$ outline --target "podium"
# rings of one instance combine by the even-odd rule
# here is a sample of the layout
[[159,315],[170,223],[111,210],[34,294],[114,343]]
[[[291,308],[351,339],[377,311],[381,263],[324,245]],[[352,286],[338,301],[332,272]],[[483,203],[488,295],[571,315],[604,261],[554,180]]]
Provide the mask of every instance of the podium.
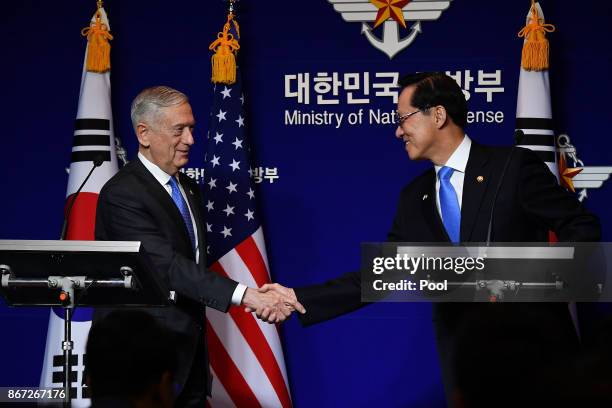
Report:
[[74,310],[77,306],[166,306],[170,303],[168,290],[158,278],[154,269],[140,242],[131,241],[0,240],[0,293],[9,306],[45,306],[62,307],[64,311],[64,338],[61,345],[64,355],[64,406],[71,407],[70,390],[70,366],[73,344],[71,337],[71,323]]

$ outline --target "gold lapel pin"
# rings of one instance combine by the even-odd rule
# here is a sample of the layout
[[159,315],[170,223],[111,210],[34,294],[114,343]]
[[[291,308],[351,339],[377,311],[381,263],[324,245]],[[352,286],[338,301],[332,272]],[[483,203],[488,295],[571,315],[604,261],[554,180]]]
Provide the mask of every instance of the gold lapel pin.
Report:
[[189,191],[190,195],[193,195],[194,194],[192,190],[190,189]]
[[484,177],[482,176],[477,176],[476,179],[478,183],[482,183],[484,181]]
[[426,194],[424,195],[423,195],[422,199],[423,201],[427,199],[428,197],[428,195]]

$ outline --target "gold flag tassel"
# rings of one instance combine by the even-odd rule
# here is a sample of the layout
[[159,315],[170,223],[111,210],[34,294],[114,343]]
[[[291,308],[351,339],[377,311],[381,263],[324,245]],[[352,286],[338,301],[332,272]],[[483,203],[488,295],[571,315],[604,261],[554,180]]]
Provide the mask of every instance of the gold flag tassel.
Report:
[[538,10],[534,0],[532,2],[530,11],[531,15],[528,24],[519,31],[518,36],[526,39],[522,51],[522,56],[521,65],[525,70],[532,71],[540,71],[549,69],[549,43],[546,37],[546,32],[555,32],[555,27],[551,24],[544,24],[544,19],[539,17]]
[[99,73],[103,73],[110,70],[110,48],[109,40],[113,40],[113,37],[108,30],[108,26],[101,21],[102,16],[101,12],[102,2],[98,0],[98,9],[95,15],[95,21],[90,23],[90,26],[82,29],[81,34],[87,37],[88,45],[86,67],[87,71]]
[[238,24],[234,19],[234,13],[230,10],[222,32],[217,33],[217,38],[209,47],[214,53],[211,59],[212,65],[212,83],[234,84],[236,80],[236,54],[240,46],[238,40],[229,31],[232,23],[234,26],[238,37],[240,36]]

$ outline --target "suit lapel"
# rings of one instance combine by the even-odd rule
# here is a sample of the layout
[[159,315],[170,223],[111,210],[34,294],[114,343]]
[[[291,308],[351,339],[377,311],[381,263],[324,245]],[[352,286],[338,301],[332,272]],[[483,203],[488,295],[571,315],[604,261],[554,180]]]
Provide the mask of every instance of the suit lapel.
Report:
[[143,185],[146,190],[153,198],[154,202],[158,203],[162,208],[163,212],[172,219],[172,223],[177,226],[178,235],[183,237],[184,244],[190,249],[190,253],[192,247],[190,241],[189,234],[186,227],[180,212],[169,194],[164,188],[146,168],[139,159],[135,159],[129,164],[134,163],[134,172],[142,182]]
[[472,142],[463,185],[463,195],[461,213],[461,218],[460,237],[462,242],[468,242],[471,238],[476,219],[488,186],[490,178],[491,166],[488,165],[489,158],[485,149],[479,144]]
[[421,202],[421,209],[423,217],[428,225],[430,230],[434,236],[436,241],[451,241],[445,229],[437,209],[436,200],[436,192],[435,185],[436,183],[435,172],[432,168],[424,183],[424,188],[421,194],[422,199]]

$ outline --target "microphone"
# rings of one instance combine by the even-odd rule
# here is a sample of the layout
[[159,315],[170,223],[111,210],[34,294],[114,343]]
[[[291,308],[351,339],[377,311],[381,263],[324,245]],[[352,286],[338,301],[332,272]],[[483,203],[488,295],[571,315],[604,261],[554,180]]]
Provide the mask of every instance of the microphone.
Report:
[[[486,241],[487,248],[490,245],[493,223],[494,214],[497,197],[501,188],[504,178],[507,169],[515,151],[515,146],[513,146],[503,168],[496,190],[493,199],[492,206],[489,219],[488,226]],[[515,136],[522,136],[523,132],[519,130],[515,133]]]
[[101,166],[104,161],[102,154],[97,154],[93,160],[93,166],[82,183],[77,190],[73,195],[71,200],[66,211],[61,233],[60,240],[65,240],[66,235],[68,226],[69,217],[77,197],[95,169],[100,166]]

